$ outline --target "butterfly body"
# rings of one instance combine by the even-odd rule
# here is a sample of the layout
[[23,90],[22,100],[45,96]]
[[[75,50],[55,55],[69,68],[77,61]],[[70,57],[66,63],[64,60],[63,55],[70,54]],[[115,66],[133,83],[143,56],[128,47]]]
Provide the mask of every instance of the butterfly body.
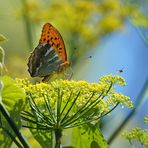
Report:
[[65,68],[69,66],[69,64],[67,60],[67,56],[65,47],[64,42],[61,35],[60,34],[50,23],[46,23],[43,27],[40,40],[38,46],[34,49],[29,58],[28,63],[28,70],[32,78],[33,77],[44,77],[44,78],[49,76],[56,72],[56,73],[59,72],[63,71]]

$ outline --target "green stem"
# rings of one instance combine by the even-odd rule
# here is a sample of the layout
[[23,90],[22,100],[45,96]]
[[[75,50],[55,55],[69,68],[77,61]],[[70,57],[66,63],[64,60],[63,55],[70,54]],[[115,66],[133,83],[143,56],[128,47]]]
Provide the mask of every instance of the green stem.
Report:
[[29,50],[30,52],[33,48],[33,40],[31,28],[31,23],[28,12],[28,8],[26,0],[20,0],[22,1],[22,5],[23,9],[22,11],[24,22],[25,27],[26,31],[26,38],[29,45],[30,50]]
[[60,148],[61,146],[61,140],[62,134],[62,130],[58,129],[56,129],[55,132],[55,139],[56,143],[55,144],[55,148]]
[[0,110],[3,115],[7,121],[14,132],[22,144],[25,148],[29,148],[29,146],[25,139],[22,135],[18,129],[16,125],[10,116],[9,112],[7,110],[3,104],[4,103],[0,103]]
[[23,148],[23,146],[19,143],[15,137],[15,136],[12,135],[7,129],[2,126],[1,127],[4,131],[12,140],[19,148]]
[[108,140],[108,144],[112,144],[111,143],[117,136],[125,126],[130,120],[139,108],[141,107],[144,95],[148,86],[148,76],[143,86],[143,88],[142,88],[140,93],[137,99],[136,100],[135,108],[131,111],[128,115],[119,126],[113,133],[109,138]]

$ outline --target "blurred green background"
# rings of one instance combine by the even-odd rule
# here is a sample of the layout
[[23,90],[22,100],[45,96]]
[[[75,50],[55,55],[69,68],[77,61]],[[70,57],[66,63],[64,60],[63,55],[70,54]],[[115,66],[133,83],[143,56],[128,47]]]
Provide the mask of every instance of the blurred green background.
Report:
[[[14,78],[19,77],[19,78],[30,77],[27,71],[27,58],[29,57],[29,53],[36,47],[39,41],[42,27],[44,23],[49,22],[61,33],[66,45],[69,61],[72,61],[72,66],[74,75],[73,79],[81,79],[97,83],[99,76],[112,73],[115,74],[119,74],[124,77],[128,86],[121,90],[124,94],[130,96],[133,102],[135,102],[140,92],[142,92],[144,97],[147,98],[144,87],[148,74],[148,15],[148,0],[77,0],[12,0],[0,1],[0,33],[4,35],[8,40],[1,45],[5,50],[6,55],[5,58],[5,64],[8,70],[7,74]],[[103,131],[107,139],[122,121],[129,111],[120,107],[108,119],[112,122],[107,124],[105,119]],[[134,127],[136,125],[143,126],[143,117],[147,112],[146,103],[139,113],[127,127],[128,128]],[[130,147],[127,141],[120,137],[117,141],[116,139],[111,143],[111,147],[117,147],[123,143],[123,147]],[[38,144],[32,139],[28,133],[28,130],[25,130],[25,133],[30,139],[29,143],[34,147]],[[123,74],[118,72],[119,69],[123,69]]]

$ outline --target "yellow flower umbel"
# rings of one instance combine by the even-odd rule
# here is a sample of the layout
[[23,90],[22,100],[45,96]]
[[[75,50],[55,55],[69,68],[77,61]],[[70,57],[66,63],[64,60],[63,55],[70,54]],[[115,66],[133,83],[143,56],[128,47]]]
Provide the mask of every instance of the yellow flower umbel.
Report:
[[145,116],[144,119],[144,123],[147,124],[148,124],[148,116]]
[[[60,127],[61,129],[68,128],[78,126],[89,122],[96,121],[108,113],[115,108],[118,104],[122,104],[130,108],[133,107],[129,97],[122,95],[124,94],[114,92],[115,84],[119,84],[120,85],[125,86],[125,82],[123,78],[118,76],[108,75],[100,78],[99,83],[89,83],[85,81],[78,81],[58,80],[54,81],[49,84],[45,83],[41,83],[33,84],[27,80],[23,79],[17,79],[18,85],[25,89],[31,108],[30,111],[30,118],[36,123],[37,118],[40,123],[41,128],[45,127],[53,130]],[[26,113],[21,116],[24,117]]]
[[[133,127],[130,131],[126,131],[122,133],[122,136],[126,138],[128,141],[129,139],[130,144],[134,147],[135,147],[134,144],[135,140],[139,142],[140,144],[141,142],[142,147],[148,147],[148,130],[146,129],[142,129],[138,127],[134,128]],[[148,124],[148,116],[145,116],[144,119],[144,123],[147,124]]]
[[124,105],[130,108],[132,107],[132,103],[130,100],[130,98],[114,91],[116,84],[123,86],[125,86],[125,82],[124,79],[118,76],[108,75],[109,76],[104,76],[99,79],[99,83],[89,83],[85,81],[80,81],[56,80],[48,84],[46,83],[39,83],[33,84],[27,80],[21,79],[16,80],[19,86],[25,89],[29,106],[26,111],[22,112],[21,116],[23,120],[27,121],[27,125],[23,125],[26,127],[35,129],[40,130],[49,130],[55,132],[56,138],[60,139],[62,135],[62,130],[64,129],[81,126],[85,124],[92,123],[94,124],[100,120],[100,118],[106,115],[116,108],[118,104]]

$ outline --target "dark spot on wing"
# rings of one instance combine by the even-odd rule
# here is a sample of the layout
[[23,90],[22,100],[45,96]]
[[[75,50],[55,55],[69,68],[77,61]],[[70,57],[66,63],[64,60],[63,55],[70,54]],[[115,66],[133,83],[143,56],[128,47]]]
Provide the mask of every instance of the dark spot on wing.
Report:
[[58,48],[60,44],[57,44],[56,47]]

